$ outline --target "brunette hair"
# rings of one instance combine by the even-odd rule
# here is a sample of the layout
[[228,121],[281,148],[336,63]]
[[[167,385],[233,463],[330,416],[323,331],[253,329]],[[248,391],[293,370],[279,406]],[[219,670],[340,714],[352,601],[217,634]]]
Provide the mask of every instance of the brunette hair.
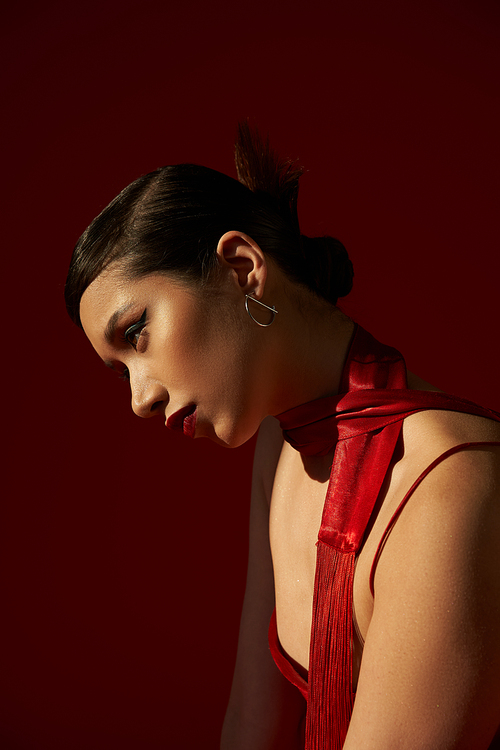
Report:
[[167,166],[140,177],[124,189],[93,221],[78,240],[73,253],[65,287],[66,306],[71,319],[80,326],[79,306],[83,292],[110,263],[118,260],[129,277],[138,277],[155,272],[166,272],[203,284],[212,279],[217,270],[216,248],[220,237],[229,230],[241,231],[254,239],[265,253],[292,279],[334,304],[351,290],[353,274],[352,264],[342,243],[331,237],[308,238],[300,233],[297,211],[298,182],[303,170],[290,161],[280,159],[269,145],[269,139],[264,140],[245,123],[239,124],[235,152],[238,181],[212,169],[191,164]]

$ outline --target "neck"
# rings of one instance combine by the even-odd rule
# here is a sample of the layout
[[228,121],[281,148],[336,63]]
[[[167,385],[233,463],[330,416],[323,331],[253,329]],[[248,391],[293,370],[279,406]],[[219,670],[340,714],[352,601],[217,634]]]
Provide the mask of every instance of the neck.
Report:
[[291,296],[281,300],[280,326],[277,330],[272,352],[273,363],[272,367],[274,388],[271,394],[271,414],[276,415],[301,404],[338,393],[343,368],[354,330],[354,323],[337,308],[311,294],[304,300],[292,300]]

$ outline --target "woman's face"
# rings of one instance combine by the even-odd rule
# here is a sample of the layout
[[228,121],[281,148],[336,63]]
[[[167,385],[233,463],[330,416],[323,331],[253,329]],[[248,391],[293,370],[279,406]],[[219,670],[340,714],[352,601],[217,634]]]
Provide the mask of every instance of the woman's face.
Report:
[[85,332],[97,353],[109,367],[130,380],[133,412],[142,417],[160,415],[168,426],[192,437],[204,436],[231,447],[242,444],[254,434],[266,413],[265,395],[259,385],[252,345],[255,334],[244,310],[244,297],[234,289],[215,295],[194,285],[179,281],[166,274],[157,273],[129,281],[118,268],[110,266],[83,293],[80,308],[81,321]]

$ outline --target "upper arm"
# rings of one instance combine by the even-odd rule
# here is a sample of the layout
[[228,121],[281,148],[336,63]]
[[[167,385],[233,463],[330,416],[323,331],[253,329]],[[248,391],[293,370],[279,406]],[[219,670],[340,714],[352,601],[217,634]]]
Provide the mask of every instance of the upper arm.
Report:
[[373,616],[367,633],[353,715],[344,750],[400,748],[428,748],[434,750],[468,748],[487,748],[500,721],[500,475],[498,450],[489,448],[464,451],[448,458],[428,475],[412,496],[387,541],[377,567]]
[[275,602],[273,569],[269,541],[269,510],[274,476],[282,445],[282,434],[276,419],[268,418],[263,423],[260,429],[255,452],[250,519],[249,559],[245,594],[241,620],[236,664],[230,700],[223,733],[222,749],[257,750],[286,748],[293,750],[296,731],[303,708],[303,699],[295,688],[286,681],[277,668],[271,656],[268,645],[268,628]]

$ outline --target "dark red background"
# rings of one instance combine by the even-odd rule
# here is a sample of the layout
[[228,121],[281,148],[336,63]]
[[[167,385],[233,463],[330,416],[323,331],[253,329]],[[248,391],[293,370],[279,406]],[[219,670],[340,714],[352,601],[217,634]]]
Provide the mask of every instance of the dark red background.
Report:
[[344,308],[381,339],[403,349],[411,369],[440,387],[500,409],[498,334],[498,134],[500,130],[498,3],[481,0],[354,0],[302,3],[168,2],[93,1],[77,5],[49,0],[4,9],[2,26],[3,180],[3,410],[7,449],[1,526],[0,749],[5,750],[216,748],[231,679],[244,578],[251,446],[228,452],[205,441],[190,442],[167,433],[159,422],[137,420],[129,409],[127,389],[102,367],[81,334],[66,318],[61,294],[71,249],[86,224],[130,179],[165,163],[195,161],[233,174],[232,143],[237,120],[248,116],[265,131],[282,154],[299,158],[305,167],[300,202],[303,232],[336,234],[348,247],[356,268],[355,290]]

